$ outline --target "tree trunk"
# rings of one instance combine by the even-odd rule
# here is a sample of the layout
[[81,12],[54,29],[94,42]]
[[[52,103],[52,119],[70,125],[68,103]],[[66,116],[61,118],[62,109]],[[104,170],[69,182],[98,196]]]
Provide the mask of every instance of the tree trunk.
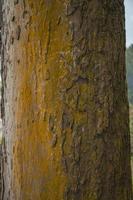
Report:
[[2,172],[3,183],[2,200],[105,200],[131,200],[131,178],[130,155],[129,122],[128,103],[127,96],[125,64],[125,34],[124,9],[123,0],[116,1],[112,0],[61,0],[5,0],[3,4],[2,69],[2,80],[3,84],[2,93],[2,112],[4,128],[3,159]]

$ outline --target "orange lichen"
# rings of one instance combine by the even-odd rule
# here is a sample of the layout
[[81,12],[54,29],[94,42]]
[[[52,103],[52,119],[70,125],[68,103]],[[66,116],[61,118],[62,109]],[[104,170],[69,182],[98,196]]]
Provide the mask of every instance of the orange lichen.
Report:
[[[31,21],[23,30],[21,34],[20,40],[15,42],[14,56],[16,55],[20,58],[20,63],[15,65],[15,71],[17,79],[18,91],[18,99],[15,105],[16,109],[15,118],[20,127],[16,127],[14,141],[15,150],[13,156],[13,164],[15,172],[12,178],[12,184],[15,189],[14,193],[16,199],[22,198],[26,200],[31,199],[34,195],[34,199],[61,200],[63,197],[65,190],[66,180],[61,161],[61,124],[62,110],[61,112],[62,105],[59,88],[60,88],[60,79],[67,73],[64,65],[61,61],[60,56],[62,52],[67,55],[70,54],[71,46],[70,37],[68,33],[68,26],[64,11],[65,8],[59,0],[53,3],[43,3],[41,0],[37,1],[29,0],[27,7],[28,15],[31,15]],[[49,119],[50,115],[54,116],[55,124],[55,129],[57,137],[57,143],[53,149],[51,143],[54,134],[49,130]],[[20,10],[19,6],[16,10],[16,14],[19,18]],[[17,23],[21,23],[21,19],[19,19]],[[18,56],[17,49],[19,49],[19,54]]]

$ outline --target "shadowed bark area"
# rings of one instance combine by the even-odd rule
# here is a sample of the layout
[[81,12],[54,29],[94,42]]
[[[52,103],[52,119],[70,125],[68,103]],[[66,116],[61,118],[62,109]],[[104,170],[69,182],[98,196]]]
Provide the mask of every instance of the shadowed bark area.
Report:
[[130,150],[129,125],[129,113],[127,94],[125,64],[125,33],[124,6],[122,0],[117,1],[111,0],[43,0],[6,0],[3,4],[2,64],[2,79],[3,83],[2,94],[2,111],[4,130],[2,177],[3,181],[2,200],[46,200],[132,200],[131,181]]

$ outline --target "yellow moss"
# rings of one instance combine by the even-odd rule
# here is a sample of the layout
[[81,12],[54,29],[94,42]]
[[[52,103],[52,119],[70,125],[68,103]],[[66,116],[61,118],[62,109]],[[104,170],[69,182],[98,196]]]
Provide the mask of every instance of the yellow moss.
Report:
[[[62,104],[59,92],[59,80],[67,73],[60,58],[60,53],[70,54],[71,46],[70,37],[68,33],[68,25],[64,13],[64,6],[59,0],[54,3],[42,3],[45,1],[38,0],[40,1],[29,0],[27,7],[32,14],[31,20],[32,24],[29,24],[28,28],[23,30],[23,35],[21,35],[20,41],[16,42],[15,46],[14,54],[17,54],[17,49],[19,49],[19,53],[20,65],[16,64],[16,71],[18,86],[17,90],[19,91],[17,103],[16,104],[17,110],[15,118],[20,126],[17,127],[14,142],[15,149],[13,157],[13,164],[15,172],[18,176],[13,175],[12,181],[13,188],[17,191],[16,198],[17,199],[21,198],[25,200],[33,199],[61,200],[63,197],[67,180],[64,173],[61,162],[61,136],[60,123],[62,115]],[[52,134],[49,129],[49,117],[51,114],[55,116],[56,124],[56,132],[58,139],[55,148],[51,147]],[[17,15],[19,15],[19,11],[17,10]]]

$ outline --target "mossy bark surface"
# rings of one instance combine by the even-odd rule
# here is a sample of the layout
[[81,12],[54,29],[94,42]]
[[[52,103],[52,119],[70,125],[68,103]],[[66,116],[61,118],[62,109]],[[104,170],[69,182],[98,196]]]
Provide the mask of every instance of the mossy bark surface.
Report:
[[123,0],[116,1],[112,0],[87,0],[5,0],[3,4],[2,67],[2,79],[3,83],[2,94],[2,107],[4,130],[3,155],[3,162],[2,166],[3,176],[3,188],[1,194],[2,200],[108,200],[132,200],[131,183],[130,150],[128,107],[125,65],[125,34],[124,9]]

